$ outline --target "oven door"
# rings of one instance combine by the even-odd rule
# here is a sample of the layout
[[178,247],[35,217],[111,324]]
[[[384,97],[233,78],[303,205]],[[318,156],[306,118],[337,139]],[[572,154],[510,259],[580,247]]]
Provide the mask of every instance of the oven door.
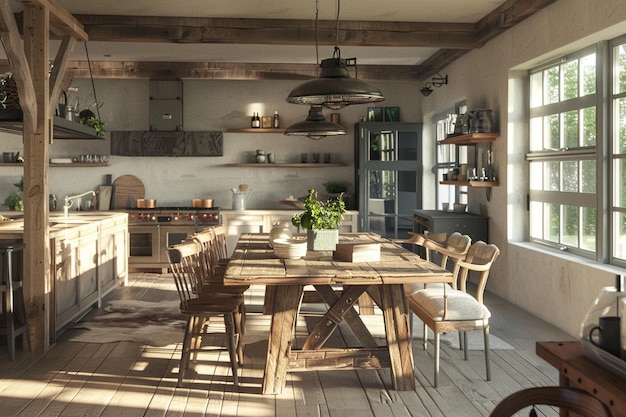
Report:
[[170,246],[178,244],[196,232],[197,228],[195,224],[191,225],[182,225],[160,224],[160,260],[161,264],[169,264],[169,259],[167,254],[167,250]]
[[130,266],[155,265],[159,263],[159,224],[128,224],[129,244],[129,255],[128,262]]

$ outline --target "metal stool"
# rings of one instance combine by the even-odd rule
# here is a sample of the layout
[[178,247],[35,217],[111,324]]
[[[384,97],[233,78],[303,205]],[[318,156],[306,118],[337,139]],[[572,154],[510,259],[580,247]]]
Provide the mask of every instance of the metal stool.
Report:
[[24,244],[15,244],[15,245],[0,247],[0,260],[2,265],[0,280],[0,290],[2,293],[2,314],[6,327],[6,331],[9,360],[12,361],[15,359],[15,341],[18,336],[22,335],[22,339],[26,346],[27,351],[31,351],[30,332],[26,315],[23,291],[22,270],[22,266],[19,257],[24,248]]

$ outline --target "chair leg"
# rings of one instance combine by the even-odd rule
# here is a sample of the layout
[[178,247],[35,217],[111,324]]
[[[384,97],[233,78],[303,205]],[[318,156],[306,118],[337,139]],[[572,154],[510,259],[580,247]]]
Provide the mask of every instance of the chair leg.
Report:
[[439,373],[440,363],[440,335],[438,332],[434,332],[434,381],[433,385],[436,389],[438,386]]
[[245,333],[245,310],[243,313],[240,309],[234,316],[235,333],[237,336],[237,343],[236,345],[238,364],[243,367],[243,337]]
[[227,337],[227,342],[231,365],[231,368],[233,376],[233,381],[236,387],[238,384],[238,371],[237,346],[237,336],[235,332],[235,318],[233,313],[224,313],[224,320]]
[[462,332],[463,334],[463,344],[464,356],[464,360],[468,361],[468,332]]
[[192,334],[194,330],[195,324],[195,317],[189,315],[187,319],[187,324],[184,336],[180,362],[179,369],[179,373],[177,387],[181,387],[183,383],[185,371],[187,368],[189,363],[191,346],[192,340]]
[[423,349],[426,350],[427,350],[428,331],[427,325],[425,323],[423,326]]
[[491,381],[490,360],[490,353],[489,330],[489,326],[486,326],[483,331],[484,335],[484,349],[485,357],[486,373],[486,377],[487,381]]

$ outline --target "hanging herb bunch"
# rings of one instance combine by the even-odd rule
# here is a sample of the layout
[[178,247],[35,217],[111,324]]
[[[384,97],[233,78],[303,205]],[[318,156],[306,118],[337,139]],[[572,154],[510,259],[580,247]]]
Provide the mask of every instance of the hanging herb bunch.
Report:
[[104,127],[105,123],[100,120],[101,119],[96,118],[95,114],[89,110],[84,110],[79,113],[79,119],[81,124],[94,128],[99,136],[104,136],[105,131]]

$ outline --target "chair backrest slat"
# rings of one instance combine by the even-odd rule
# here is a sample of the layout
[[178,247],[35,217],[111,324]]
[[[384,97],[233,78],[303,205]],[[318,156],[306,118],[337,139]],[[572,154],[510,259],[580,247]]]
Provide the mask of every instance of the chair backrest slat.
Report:
[[475,271],[480,272],[479,280],[477,284],[476,295],[475,297],[481,305],[483,302],[483,295],[491,267],[500,252],[496,245],[492,244],[488,244],[482,241],[476,241],[469,249],[465,258],[458,263],[459,269],[458,279],[459,283],[459,289],[465,292],[467,291],[467,281],[470,271]]
[[188,301],[198,297],[198,292],[201,285],[201,279],[203,270],[201,256],[201,247],[196,241],[186,241],[168,248],[168,256],[170,261],[170,265],[182,306],[185,307]]

